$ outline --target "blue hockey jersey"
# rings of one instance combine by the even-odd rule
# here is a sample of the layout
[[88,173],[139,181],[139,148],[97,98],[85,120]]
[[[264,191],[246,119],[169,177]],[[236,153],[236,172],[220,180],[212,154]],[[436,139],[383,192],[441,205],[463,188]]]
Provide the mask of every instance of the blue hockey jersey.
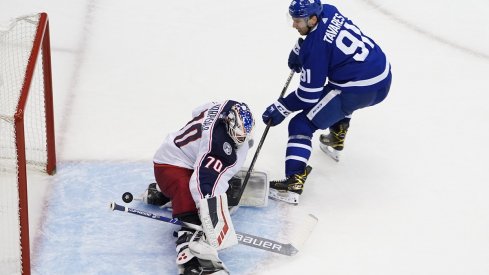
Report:
[[338,88],[347,87],[369,86],[377,83],[386,78],[390,71],[390,65],[380,47],[370,38],[361,32],[359,28],[350,20],[342,15],[335,6],[324,4],[322,14],[317,24],[306,37],[300,48],[299,57],[302,67],[300,84],[296,91],[288,95],[284,100],[285,105],[292,111],[311,108],[318,102],[323,95],[323,87],[328,83]]

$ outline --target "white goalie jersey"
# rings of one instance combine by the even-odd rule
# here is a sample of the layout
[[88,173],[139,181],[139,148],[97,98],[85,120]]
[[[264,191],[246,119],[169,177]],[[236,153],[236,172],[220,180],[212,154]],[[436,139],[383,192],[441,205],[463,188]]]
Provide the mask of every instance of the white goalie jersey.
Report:
[[157,164],[167,164],[194,170],[189,185],[192,196],[198,208],[200,199],[207,197],[213,197],[217,195],[225,193],[228,188],[228,181],[240,170],[244,163],[249,147],[248,141],[238,147],[227,132],[226,124],[223,119],[231,107],[238,102],[230,100],[222,102],[214,102],[208,103],[197,108],[192,112],[192,119],[182,128],[178,131],[168,135],[155,154],[153,160]]

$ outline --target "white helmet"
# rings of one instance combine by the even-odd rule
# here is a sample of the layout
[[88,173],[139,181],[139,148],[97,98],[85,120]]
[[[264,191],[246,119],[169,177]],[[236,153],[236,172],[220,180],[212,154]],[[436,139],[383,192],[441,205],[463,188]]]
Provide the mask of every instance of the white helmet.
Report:
[[244,143],[247,137],[251,137],[253,129],[255,124],[254,119],[250,110],[248,106],[244,103],[235,103],[231,108],[226,118],[226,123],[229,136],[234,140],[237,145]]

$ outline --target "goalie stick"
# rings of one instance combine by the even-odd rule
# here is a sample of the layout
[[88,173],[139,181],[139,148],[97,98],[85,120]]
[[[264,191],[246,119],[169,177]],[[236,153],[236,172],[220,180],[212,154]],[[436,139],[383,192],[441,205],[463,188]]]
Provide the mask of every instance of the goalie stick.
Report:
[[[288,243],[283,243],[279,242],[269,239],[245,233],[241,232],[236,232],[239,244],[245,245],[270,252],[288,256],[292,256],[298,253],[298,249],[295,248],[292,244]],[[171,218],[140,210],[123,206],[118,204],[114,202],[110,202],[110,209],[115,210],[137,215],[156,220],[177,225],[185,226],[192,229],[202,231],[202,227],[194,224],[183,222],[177,219]]]

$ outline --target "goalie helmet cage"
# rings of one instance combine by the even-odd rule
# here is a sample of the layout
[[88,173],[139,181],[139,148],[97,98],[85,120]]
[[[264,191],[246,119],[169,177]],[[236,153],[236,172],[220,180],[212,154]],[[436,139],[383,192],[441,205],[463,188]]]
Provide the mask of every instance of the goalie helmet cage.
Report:
[[49,24],[47,13],[39,13],[14,19],[5,29],[0,29],[0,177],[8,180],[1,180],[0,189],[4,195],[0,195],[0,216],[2,220],[2,235],[8,235],[3,237],[0,249],[0,268],[8,273],[15,273],[30,274],[30,255],[28,209],[27,178],[27,167],[34,167],[51,175],[55,173],[56,166],[51,67]]

